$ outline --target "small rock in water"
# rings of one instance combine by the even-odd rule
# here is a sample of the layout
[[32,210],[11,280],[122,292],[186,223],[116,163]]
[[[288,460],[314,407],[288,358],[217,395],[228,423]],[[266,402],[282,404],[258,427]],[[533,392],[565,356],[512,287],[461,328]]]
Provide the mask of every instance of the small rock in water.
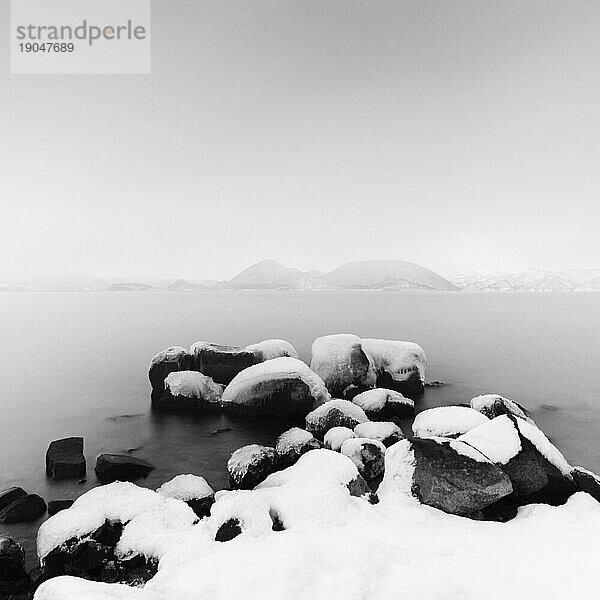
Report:
[[52,500],[48,502],[48,515],[51,516],[63,510],[67,509],[71,507],[74,501],[75,500],[66,499],[64,500]]
[[45,501],[39,496],[35,494],[28,494],[17,499],[0,511],[0,523],[10,524],[11,523],[30,522],[39,519],[46,511],[47,507]]
[[97,459],[95,468],[95,472],[101,483],[110,483],[116,481],[132,481],[136,479],[146,477],[155,467],[151,464],[143,459],[131,456],[115,454],[100,454]]
[[192,357],[184,348],[177,346],[172,346],[155,355],[152,360],[149,371],[149,378],[152,389],[151,395],[153,404],[160,399],[165,390],[164,382],[166,378],[171,372],[191,369],[193,366],[193,361]]
[[46,454],[46,473],[49,478],[58,480],[84,477],[86,472],[86,460],[83,454],[83,437],[70,437],[51,442]]
[[206,434],[208,436],[215,436],[233,430],[233,428],[229,427],[225,427],[221,428],[218,428]]
[[20,487],[13,487],[0,492],[0,511],[19,498],[27,495],[25,491]]
[[431,381],[433,382],[428,382],[424,384],[424,387],[436,388],[439,387],[446,385],[445,383],[438,381]]

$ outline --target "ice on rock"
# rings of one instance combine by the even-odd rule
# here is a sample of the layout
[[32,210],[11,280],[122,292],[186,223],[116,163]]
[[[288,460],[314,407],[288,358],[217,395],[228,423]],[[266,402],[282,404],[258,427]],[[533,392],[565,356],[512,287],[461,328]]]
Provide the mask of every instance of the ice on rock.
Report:
[[400,393],[396,391],[383,388],[378,388],[365,391],[353,397],[352,402],[363,409],[369,418],[385,417],[388,418],[405,416],[414,413],[414,401],[405,397]]
[[426,364],[426,356],[422,347],[415,343],[411,342],[380,339],[361,339],[363,350],[372,358],[374,368],[377,373],[387,373],[393,381],[400,382],[406,381],[412,377],[418,377],[421,383],[425,382]]
[[334,399],[325,403],[314,410],[306,416],[306,429],[318,438],[322,439],[326,432],[333,427],[341,426],[353,429],[357,425],[368,421],[369,420],[363,410],[358,406],[350,401],[338,399]]
[[283,339],[268,339],[255,344],[250,345],[245,348],[246,351],[253,352],[255,354],[257,361],[264,361],[280,357],[290,357],[298,359],[299,358],[299,354],[292,344]]
[[312,347],[310,368],[321,377],[331,394],[341,396],[346,388],[353,386],[372,388],[375,384],[375,375],[369,358],[362,347],[360,337],[350,334],[336,334],[320,337],[314,340]]
[[377,440],[387,447],[397,442],[404,437],[402,431],[399,426],[392,422],[385,422],[368,422],[357,425],[354,430],[354,433],[357,438],[368,438]]
[[221,400],[225,409],[241,411],[245,414],[274,414],[280,416],[287,416],[295,414],[305,414],[331,398],[322,379],[303,362],[292,357],[279,357],[249,367],[240,372],[224,390]]
[[459,435],[465,433],[471,429],[489,421],[488,417],[477,411],[471,408],[459,406],[443,406],[423,411],[416,416],[413,425],[413,431],[416,437],[429,437],[433,436],[446,437]]
[[171,498],[186,501],[204,498],[213,495],[214,491],[203,477],[191,474],[181,474],[164,483],[157,489],[157,493],[167,498]]
[[514,424],[508,416],[502,415],[483,423],[461,435],[457,440],[470,445],[485,455],[488,459],[497,464],[506,464],[521,451],[521,444],[518,432]]
[[347,427],[337,426],[338,427],[333,427],[327,431],[324,436],[324,446],[328,449],[339,452],[343,443],[347,440],[356,437],[353,431]]
[[263,446],[256,444],[251,444],[240,448],[233,452],[227,464],[231,486],[238,488],[251,489],[266,478],[273,470],[275,465],[275,452],[274,448]]
[[196,371],[177,371],[169,374],[165,380],[165,389],[170,391],[173,396],[183,396],[189,398],[200,398],[210,402],[219,402],[223,389],[221,385],[215,383],[211,378]]
[[530,418],[526,410],[520,404],[496,394],[488,394],[474,397],[470,403],[470,407],[484,414],[491,419],[504,414],[510,414],[525,420],[535,425],[534,421]]
[[297,427],[293,427],[280,435],[276,441],[275,448],[279,468],[290,466],[304,453],[320,447],[319,443],[312,434],[305,430]]
[[163,362],[174,363],[180,362],[181,360],[186,359],[189,355],[186,349],[180,346],[171,346],[166,349],[159,352],[152,358],[150,366],[151,368]]

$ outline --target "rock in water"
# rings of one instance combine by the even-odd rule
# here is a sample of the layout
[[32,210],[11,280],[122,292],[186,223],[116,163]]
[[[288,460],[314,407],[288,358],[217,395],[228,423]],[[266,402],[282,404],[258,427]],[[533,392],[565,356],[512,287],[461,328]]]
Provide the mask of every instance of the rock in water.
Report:
[[420,345],[411,342],[377,339],[361,339],[363,349],[370,358],[376,377],[376,386],[382,388],[388,388],[410,396],[420,395],[424,389],[426,366],[426,356]]
[[210,515],[210,509],[215,500],[214,491],[204,478],[191,474],[182,474],[175,477],[158,488],[156,492],[167,498],[172,498],[184,501],[195,513],[198,517],[202,518]]
[[227,464],[230,482],[233,488],[246,489],[252,489],[264,480],[270,474],[275,470],[275,465],[276,457],[274,448],[252,444],[240,448],[233,452]]
[[356,465],[360,475],[368,482],[369,482],[383,474],[384,468],[384,464],[385,446],[377,440],[365,438],[352,438],[345,441],[341,447],[341,453],[351,459],[354,464]]
[[350,334],[337,334],[320,337],[314,340],[312,347],[312,355],[310,368],[321,377],[330,393],[334,396],[342,396],[348,386],[357,386],[367,388],[375,387],[375,374],[368,357],[364,350],[358,337]]
[[343,443],[348,439],[356,437],[353,431],[347,427],[340,426],[336,427],[333,427],[326,432],[323,439],[325,448],[338,452],[339,452]]
[[12,487],[8,489],[0,492],[0,511],[19,498],[25,496],[27,492],[20,487]]
[[294,427],[281,434],[276,441],[275,450],[278,466],[280,468],[286,468],[294,464],[299,459],[301,455],[311,450],[318,449],[322,446],[311,433],[298,427]]
[[224,390],[221,400],[223,409],[236,414],[256,416],[261,415],[270,415],[280,417],[302,416],[330,399],[329,394],[322,380],[302,361],[288,357],[279,357],[250,367],[238,374]]
[[577,467],[572,470],[572,475],[574,482],[580,490],[587,493],[593,497],[600,503],[600,477],[589,471],[580,467]]
[[270,339],[248,346],[244,349],[254,353],[257,363],[280,357],[290,357],[298,359],[299,355],[294,346],[285,340],[277,339]]
[[0,511],[0,523],[10,524],[11,523],[30,522],[39,519],[46,511],[47,507],[45,501],[39,496],[35,494],[28,494],[18,498]]
[[51,442],[46,454],[46,473],[49,478],[57,480],[68,479],[80,479],[86,476],[86,460],[83,454],[83,437],[70,437]]
[[223,390],[222,386],[214,382],[211,378],[196,371],[177,371],[169,374],[164,381],[165,391],[155,405],[157,410],[187,410],[196,411],[201,410],[212,411],[220,409],[220,400]]
[[211,378],[218,383],[228,385],[236,375],[245,369],[255,364],[257,360],[254,352],[235,346],[220,345],[202,341],[191,345],[190,352],[193,358],[194,369]]
[[349,401],[338,399],[334,399],[324,403],[306,416],[306,429],[316,437],[321,440],[327,432],[334,427],[346,427],[352,430],[359,424],[367,422],[368,418],[361,408]]
[[70,508],[73,504],[74,500],[68,499],[62,500],[52,500],[48,502],[48,515],[52,516],[63,510]]
[[501,415],[508,414],[526,420],[532,424],[536,424],[530,417],[526,409],[516,402],[495,394],[488,394],[473,398],[470,402],[470,407],[492,419]]
[[152,400],[153,404],[160,399],[164,392],[164,382],[167,376],[172,372],[176,371],[189,370],[193,368],[193,363],[192,356],[183,348],[179,346],[172,346],[160,352],[154,356],[151,362],[149,372],[149,378],[152,389]]
[[130,481],[147,476],[154,466],[142,459],[128,455],[110,454],[100,454],[97,459],[95,468],[95,472],[100,482],[104,484],[116,481]]
[[443,406],[426,410],[419,413],[415,418],[412,428],[415,436],[422,437],[438,436],[441,437],[452,437],[463,434],[477,426],[488,422],[490,420],[486,416],[471,408],[460,406]]
[[386,448],[394,444],[404,438],[402,431],[399,426],[392,422],[368,422],[357,425],[354,430],[354,433],[357,438],[367,438],[376,440],[382,443]]
[[368,390],[358,394],[352,398],[352,402],[363,409],[369,419],[377,421],[387,421],[394,418],[400,418],[410,416],[414,414],[414,401],[393,390],[381,388]]

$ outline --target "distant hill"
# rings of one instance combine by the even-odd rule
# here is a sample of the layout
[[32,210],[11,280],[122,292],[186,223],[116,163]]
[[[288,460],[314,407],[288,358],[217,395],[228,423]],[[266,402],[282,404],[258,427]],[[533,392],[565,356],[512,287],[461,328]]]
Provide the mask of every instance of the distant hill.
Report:
[[252,265],[230,280],[219,284],[219,288],[241,289],[318,290],[459,290],[456,285],[430,270],[413,263],[397,260],[379,260],[348,263],[328,273],[313,271],[304,272],[283,266],[275,260],[269,259]]
[[130,282],[132,283],[127,282],[123,283],[119,283],[108,286],[107,291],[147,291],[157,289],[152,286],[138,283]]
[[178,279],[166,287],[167,290],[176,291],[191,291],[206,290],[210,289],[211,286],[200,283],[196,283],[192,282],[182,279]]

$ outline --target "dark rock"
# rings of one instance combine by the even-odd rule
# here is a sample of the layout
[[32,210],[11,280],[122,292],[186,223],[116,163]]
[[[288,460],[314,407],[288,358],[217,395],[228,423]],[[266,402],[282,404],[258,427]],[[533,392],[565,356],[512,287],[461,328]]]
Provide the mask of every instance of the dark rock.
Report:
[[199,342],[191,346],[194,369],[212,378],[215,382],[223,384],[229,384],[234,377],[243,370],[257,363],[257,359],[254,353],[239,347],[215,344],[203,342]]
[[327,431],[334,427],[346,427],[352,430],[361,423],[367,422],[368,418],[362,409],[348,400],[333,399],[314,410],[306,416],[306,430],[313,434],[317,439],[322,439]]
[[600,478],[588,471],[577,466],[571,473],[575,485],[582,491],[587,493],[593,497],[600,503]]
[[0,534],[0,581],[21,579],[27,575],[24,570],[25,554],[23,547],[12,538],[4,534]]
[[112,521],[106,520],[103,525],[92,533],[90,537],[99,543],[114,549],[121,537],[124,526],[120,521]]
[[210,495],[203,498],[187,500],[186,502],[198,517],[202,518],[210,516],[210,512],[211,508],[215,501],[214,495]]
[[252,489],[264,480],[270,474],[275,471],[276,457],[274,448],[252,444],[238,449],[231,456],[227,464],[230,483],[233,488],[246,489]]
[[44,500],[39,496],[35,494],[28,494],[17,499],[0,511],[0,522],[5,524],[34,521],[41,517],[45,513],[47,508]]
[[120,570],[117,561],[112,560],[106,560],[103,564],[97,580],[106,583],[117,583],[120,578]]
[[231,518],[221,525],[218,530],[215,537],[215,541],[221,542],[225,542],[229,541],[233,539],[242,533],[241,525],[238,519],[234,518]]
[[506,465],[499,465],[502,470],[509,476],[513,487],[513,493],[515,497],[525,497],[545,487],[548,483],[548,477],[546,473],[545,462],[544,458],[531,442],[519,433],[521,445],[521,450]]
[[141,587],[148,581],[158,573],[158,561],[153,558],[147,558],[141,554],[136,554],[120,559],[117,563],[117,567],[119,574],[119,582],[136,587]]
[[385,447],[379,442],[362,438],[353,438],[345,441],[342,445],[341,453],[349,457],[357,467],[360,475],[368,482],[382,475],[384,471],[384,465]]
[[503,415],[508,415],[521,418],[533,424],[535,424],[530,417],[528,412],[523,406],[516,402],[496,394],[488,394],[473,398],[469,404],[473,409],[477,410],[491,419]]
[[164,392],[164,379],[172,372],[193,369],[193,360],[191,355],[182,347],[174,346],[160,352],[152,359],[149,371],[149,378],[152,389],[152,400],[153,404],[161,397]]
[[232,427],[225,427],[221,428],[218,428],[206,434],[208,436],[209,436],[213,437],[221,434],[227,432],[232,431]]
[[347,487],[351,496],[367,499],[371,504],[377,504],[379,500],[376,494],[372,490],[366,480],[359,474],[359,475],[348,483]]
[[541,489],[519,499],[520,505],[539,503],[548,504],[554,506],[559,506],[565,504],[570,497],[579,490],[573,480],[562,474],[559,469],[544,458],[543,462],[548,480],[548,483]]
[[281,434],[276,441],[275,450],[278,466],[281,469],[289,467],[297,462],[300,456],[313,449],[319,449],[321,445],[312,434],[298,427],[294,427]]
[[285,527],[283,523],[278,514],[277,514],[272,510],[271,509],[270,514],[272,521],[272,530],[275,531],[284,531]]
[[31,600],[33,597],[34,589],[30,577],[25,573],[23,576],[17,579],[5,580],[0,580],[0,598],[10,600]]
[[410,438],[416,462],[412,488],[413,493],[422,503],[435,507],[448,513],[465,516],[482,509],[512,493],[512,485],[507,475],[491,462],[481,462],[459,453],[450,446],[449,442],[440,442],[432,439]]
[[169,374],[165,380],[165,392],[154,405],[155,409],[163,411],[196,411],[211,412],[220,411],[220,401],[223,390],[223,386],[214,382],[210,377],[196,371],[177,371]]
[[484,520],[488,521],[503,522],[507,522],[515,517],[518,511],[518,505],[511,496],[508,496],[482,509],[481,512]]
[[19,498],[27,495],[25,491],[20,487],[12,487],[1,492],[0,493],[0,511]]
[[58,480],[74,478],[80,479],[86,475],[86,460],[83,454],[83,437],[70,437],[51,442],[46,454],[46,473],[49,478]]
[[75,500],[64,499],[66,500],[52,500],[48,502],[48,515],[51,516],[63,510],[70,508]]
[[127,455],[111,454],[100,454],[97,459],[95,469],[95,473],[100,482],[104,484],[116,481],[132,481],[136,479],[146,477],[155,467],[143,459]]
[[409,375],[407,379],[400,381],[395,380],[389,373],[383,370],[377,372],[376,384],[377,388],[386,388],[397,392],[411,399],[419,398],[424,393],[424,384],[419,374],[416,370]]

